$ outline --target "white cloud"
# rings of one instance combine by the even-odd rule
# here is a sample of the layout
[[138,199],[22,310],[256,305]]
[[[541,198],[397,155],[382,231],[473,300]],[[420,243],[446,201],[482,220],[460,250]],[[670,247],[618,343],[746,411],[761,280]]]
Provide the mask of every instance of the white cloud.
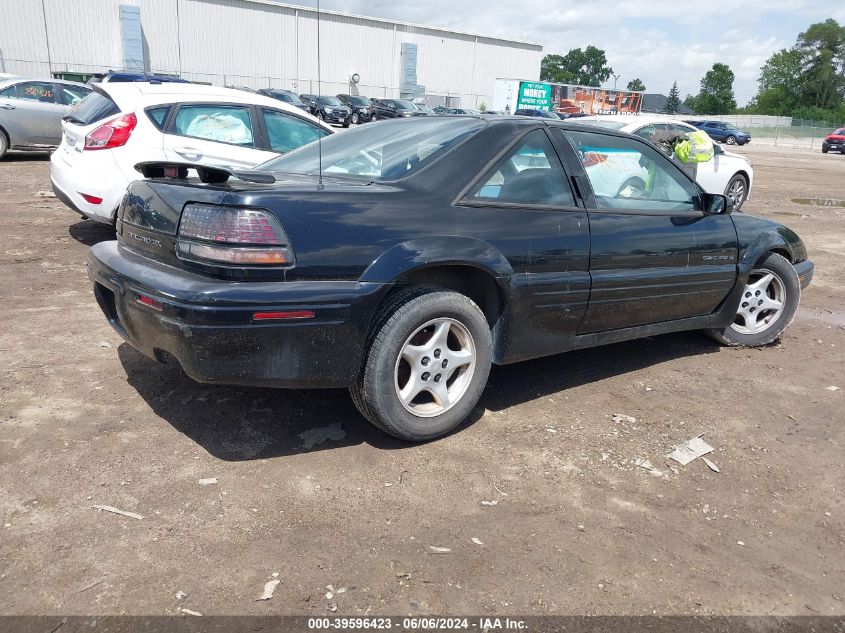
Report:
[[642,79],[650,91],[667,93],[676,79],[682,95],[698,92],[701,77],[716,61],[728,64],[737,76],[734,86],[738,103],[743,104],[755,94],[760,67],[774,51],[791,45],[800,31],[813,22],[832,17],[845,23],[845,3],[841,0],[713,0],[703,3],[699,0],[602,0],[595,2],[580,0],[428,0],[416,4],[406,0],[321,0],[322,8],[543,43],[545,53],[565,53],[570,49],[592,44],[607,51],[608,63],[620,74],[619,85],[623,86],[634,77]]

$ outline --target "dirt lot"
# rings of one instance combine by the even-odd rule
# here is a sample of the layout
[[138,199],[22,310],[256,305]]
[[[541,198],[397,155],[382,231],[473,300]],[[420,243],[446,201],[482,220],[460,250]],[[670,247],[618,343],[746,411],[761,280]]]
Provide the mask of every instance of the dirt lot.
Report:
[[[0,163],[0,299],[4,315],[0,346],[0,613],[174,614],[180,606],[206,614],[327,614],[326,584],[351,589],[334,597],[336,615],[373,614],[842,614],[845,610],[845,466],[845,208],[799,205],[791,198],[845,198],[845,156],[749,146],[758,177],[747,210],[786,222],[802,236],[817,267],[816,282],[804,295],[798,317],[780,343],[765,349],[722,349],[698,333],[664,336],[493,369],[480,419],[447,439],[420,446],[405,446],[378,433],[358,415],[345,391],[279,391],[201,386],[173,367],[156,365],[131,349],[109,328],[92,298],[83,263],[89,245],[111,237],[107,228],[80,219],[54,199],[36,194],[49,188],[49,163],[42,157],[12,156]],[[711,472],[701,460],[673,470],[663,456],[672,446],[701,433],[717,450],[710,456],[722,473]],[[272,600],[255,601],[275,571],[281,581]],[[142,521],[95,510],[97,503],[144,515]],[[637,458],[650,460],[662,477],[633,464]],[[614,412],[635,416],[636,423],[613,423]],[[431,554],[428,546],[449,547],[452,553]],[[217,485],[199,485],[198,480],[214,477]]]

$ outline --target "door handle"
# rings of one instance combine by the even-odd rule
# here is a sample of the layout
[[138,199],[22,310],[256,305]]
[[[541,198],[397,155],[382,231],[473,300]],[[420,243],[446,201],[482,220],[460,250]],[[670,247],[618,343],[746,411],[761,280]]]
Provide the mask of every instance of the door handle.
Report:
[[173,150],[178,154],[187,157],[193,156],[199,158],[203,155],[198,149],[190,147],[177,147]]
[[0,108],[8,110],[13,110],[17,107],[16,106],[9,104],[0,104]]

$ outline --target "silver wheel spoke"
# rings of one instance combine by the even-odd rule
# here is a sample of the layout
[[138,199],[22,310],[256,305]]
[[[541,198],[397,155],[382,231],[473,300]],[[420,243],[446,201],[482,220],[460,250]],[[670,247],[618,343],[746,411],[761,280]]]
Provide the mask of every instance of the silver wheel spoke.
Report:
[[458,351],[450,350],[448,355],[449,359],[449,365],[454,368],[455,368],[472,363],[475,359],[475,354],[470,350],[465,350],[463,349]]
[[765,292],[774,277],[772,273],[768,273],[759,280],[753,284],[747,285],[747,290],[754,292],[758,291]]
[[449,391],[447,387],[445,379],[441,379],[439,382],[428,385],[427,388],[434,398],[438,405],[444,409],[448,408],[451,403]]
[[417,346],[408,344],[401,350],[401,357],[404,359],[413,367],[424,357],[427,351],[427,346]]
[[782,302],[772,299],[767,295],[763,300],[762,305],[759,305],[759,310],[775,310],[780,311],[783,307]]
[[419,375],[412,373],[407,382],[404,388],[399,391],[399,397],[403,404],[407,405],[427,386],[420,379]]
[[779,318],[784,308],[786,297],[786,291],[782,280],[775,274],[766,270],[754,270],[751,274],[752,278],[758,274],[760,279],[747,283],[737,313],[737,321],[730,327],[741,334],[758,334],[770,328]]
[[449,332],[451,328],[451,323],[448,321],[443,321],[437,325],[435,331],[427,344],[428,348],[434,348],[447,349],[447,343]]

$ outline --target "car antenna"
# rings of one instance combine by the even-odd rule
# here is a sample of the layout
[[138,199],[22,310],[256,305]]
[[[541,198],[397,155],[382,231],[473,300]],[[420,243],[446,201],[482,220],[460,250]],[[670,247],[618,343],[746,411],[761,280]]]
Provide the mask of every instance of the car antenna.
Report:
[[[320,1],[317,0],[316,6],[317,8],[317,64],[318,86],[318,99],[321,92],[321,81],[320,58]],[[318,138],[318,190],[322,190],[324,188],[322,176],[322,133]]]

